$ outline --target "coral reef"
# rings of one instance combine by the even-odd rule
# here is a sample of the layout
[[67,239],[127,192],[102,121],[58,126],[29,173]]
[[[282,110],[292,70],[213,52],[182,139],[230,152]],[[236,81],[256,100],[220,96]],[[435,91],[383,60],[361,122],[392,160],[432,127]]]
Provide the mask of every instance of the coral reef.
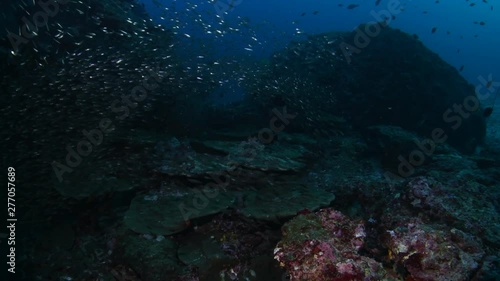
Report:
[[[18,275],[25,280],[140,281],[174,280],[181,281],[272,281],[289,279],[294,281],[403,280],[409,281],[496,280],[500,270],[500,170],[498,146],[481,147],[485,133],[485,120],[480,106],[458,121],[457,108],[467,109],[463,101],[474,102],[475,90],[452,68],[410,35],[387,27],[362,50],[345,53],[345,45],[353,41],[355,33],[336,32],[308,36],[305,41],[294,42],[265,61],[253,64],[226,58],[217,63],[196,55],[196,67],[187,67],[177,54],[187,36],[155,26],[135,0],[69,1],[67,9],[61,9],[57,20],[50,20],[36,38],[21,47],[19,55],[13,56],[5,39],[0,39],[1,73],[0,86],[5,92],[0,119],[7,126],[1,133],[4,162],[17,168],[25,184],[19,195],[19,260],[26,264]],[[246,97],[240,102],[218,106],[206,98],[222,84],[216,72],[228,79],[238,76],[238,85]],[[10,30],[18,30],[22,11],[34,15],[42,0],[30,5],[8,0],[12,14],[5,12],[0,20]],[[146,75],[158,84],[148,88],[146,100],[134,102],[123,95],[142,84]],[[292,116],[293,122],[285,122],[277,107]],[[179,17],[183,12],[165,7],[164,11]],[[445,136],[447,141],[428,143]],[[279,118],[283,127],[276,127]]]
[[340,212],[330,209],[324,209],[314,213],[304,214],[298,216],[283,226],[283,240],[279,242],[274,251],[275,258],[282,266],[286,268],[291,280],[296,281],[312,280],[323,281],[359,280],[394,280],[387,277],[382,264],[371,258],[360,254],[360,250],[363,246],[366,235],[363,222],[351,220]]
[[404,268],[407,272],[406,280],[432,280],[439,281],[454,280],[461,281],[470,280],[471,277],[479,267],[484,254],[483,247],[476,237],[467,234],[457,229],[441,229],[424,224],[417,219],[406,222],[398,223],[398,227],[392,230],[387,230],[386,244],[389,252],[389,259],[394,261],[396,267]]

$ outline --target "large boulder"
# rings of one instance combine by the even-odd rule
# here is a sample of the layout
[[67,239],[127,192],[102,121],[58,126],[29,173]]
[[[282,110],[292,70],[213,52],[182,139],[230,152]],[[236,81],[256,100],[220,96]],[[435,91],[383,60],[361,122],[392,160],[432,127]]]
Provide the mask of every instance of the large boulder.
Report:
[[380,32],[372,38],[366,35],[366,41],[360,40],[361,33],[368,29],[374,30],[377,26],[361,25],[353,33],[328,33],[310,36],[307,41],[291,43],[286,49],[273,55],[270,63],[264,69],[256,87],[251,87],[254,97],[265,106],[270,107],[286,105],[289,111],[301,116],[301,120],[294,120],[293,126],[299,126],[315,133],[320,127],[322,131],[342,131],[349,129],[339,123],[330,121],[345,119],[355,130],[361,130],[374,125],[392,125],[431,138],[435,129],[440,129],[447,138],[446,142],[462,152],[471,153],[484,139],[486,128],[482,107],[473,87],[460,75],[458,71],[421,43],[416,37],[388,27],[380,28]]
[[389,259],[395,263],[398,267],[403,268],[408,272],[405,280],[434,280],[438,281],[457,280],[470,280],[470,276],[479,268],[484,252],[481,244],[476,237],[472,236],[457,229],[439,229],[439,227],[422,224],[417,218],[407,223],[386,232],[386,245],[388,249]]
[[360,250],[363,246],[366,234],[364,225],[362,221],[354,221],[337,211],[330,209],[324,209],[317,212],[297,216],[282,227],[283,238],[277,245],[274,251],[275,258],[287,271],[290,276],[290,280],[304,281],[308,280],[323,281],[358,280],[395,280],[387,275],[381,263],[369,257],[360,254]]

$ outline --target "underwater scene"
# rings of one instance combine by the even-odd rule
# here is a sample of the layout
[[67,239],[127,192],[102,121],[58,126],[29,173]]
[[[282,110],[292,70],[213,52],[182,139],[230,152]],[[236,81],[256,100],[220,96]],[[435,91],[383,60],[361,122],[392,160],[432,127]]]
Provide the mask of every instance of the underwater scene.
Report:
[[500,102],[497,98],[500,87],[500,2],[491,0],[2,0],[0,48],[0,143],[4,188],[0,193],[4,215],[0,235],[2,266],[0,281],[471,281],[500,281]]

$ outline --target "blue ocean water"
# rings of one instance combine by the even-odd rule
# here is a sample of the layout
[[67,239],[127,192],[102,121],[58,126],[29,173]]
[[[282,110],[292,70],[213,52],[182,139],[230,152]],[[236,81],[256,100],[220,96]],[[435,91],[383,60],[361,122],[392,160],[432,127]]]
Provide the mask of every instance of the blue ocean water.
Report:
[[[458,69],[463,66],[462,74],[471,84],[477,84],[479,75],[486,77],[491,74],[493,78],[498,80],[500,76],[498,65],[500,61],[500,54],[497,50],[500,45],[499,27],[500,23],[500,7],[495,7],[496,2],[478,1],[437,1],[433,0],[419,1],[402,1],[382,0],[377,6],[375,1],[336,1],[318,0],[314,1],[286,0],[267,1],[260,0],[173,1],[163,0],[142,0],[154,20],[160,24],[171,26],[179,25],[184,32],[192,32],[199,38],[204,38],[204,31],[196,21],[200,19],[217,26],[222,16],[225,27],[238,28],[240,19],[248,20],[248,26],[260,41],[254,52],[254,58],[264,58],[305,34],[314,34],[333,31],[352,31],[360,24],[377,21],[377,15],[384,15],[392,4],[401,9],[390,22],[390,26],[411,34],[416,34],[425,45],[438,54],[446,61]],[[244,53],[243,48],[251,42],[249,34],[243,32],[232,38],[219,39],[218,51],[212,50],[215,56],[230,53],[236,55]],[[166,13],[164,19],[160,19],[164,7],[176,7],[177,14],[173,20],[173,13]],[[347,8],[351,4],[360,5],[352,9]],[[430,32],[436,27],[436,33]]]

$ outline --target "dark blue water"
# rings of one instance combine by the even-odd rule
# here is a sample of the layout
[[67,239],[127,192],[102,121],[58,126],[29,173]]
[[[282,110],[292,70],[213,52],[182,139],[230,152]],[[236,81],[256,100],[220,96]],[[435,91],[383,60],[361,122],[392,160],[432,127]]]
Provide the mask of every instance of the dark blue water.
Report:
[[[317,1],[283,0],[270,1],[258,0],[253,1],[245,0],[231,1],[227,0],[209,1],[174,1],[158,0],[160,7],[154,4],[153,1],[142,0],[154,20],[167,26],[180,26],[183,32],[193,32],[193,37],[203,38],[208,37],[216,40],[220,43],[218,51],[235,54],[244,54],[242,49],[253,42],[249,37],[253,32],[259,40],[252,56],[256,58],[262,58],[281,48],[292,40],[300,38],[305,34],[314,34],[332,31],[351,31],[360,24],[379,20],[377,15],[386,15],[392,4],[401,9],[396,13],[389,13],[396,18],[390,21],[390,26],[418,36],[425,45],[437,53],[446,61],[457,68],[464,66],[462,74],[470,83],[477,84],[479,76],[486,76],[500,77],[498,66],[500,54],[497,50],[500,45],[499,27],[500,23],[500,7],[495,7],[496,2],[486,3],[479,0],[475,6],[469,6],[473,1],[393,1],[383,0],[376,6],[374,1]],[[252,33],[242,32],[233,38],[221,39],[216,34],[208,35],[195,20],[200,19],[217,27],[223,17],[225,27],[239,28],[238,23],[243,17]],[[163,7],[177,7],[177,15],[167,12],[163,20],[159,19]],[[360,4],[354,9],[345,8],[350,4]],[[227,8],[230,1],[235,3],[232,8]],[[221,54],[215,50],[210,50],[216,56]],[[433,27],[437,28],[436,33],[430,33]]]

